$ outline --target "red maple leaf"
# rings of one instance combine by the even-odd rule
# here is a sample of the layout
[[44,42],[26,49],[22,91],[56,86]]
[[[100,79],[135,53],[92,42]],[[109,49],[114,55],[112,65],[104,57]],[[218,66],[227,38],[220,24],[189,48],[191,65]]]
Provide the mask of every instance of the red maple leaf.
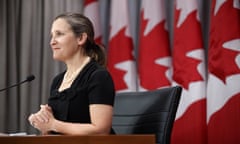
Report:
[[[211,21],[210,39],[209,60],[209,71],[224,82],[226,81],[226,77],[230,75],[240,73],[240,70],[235,61],[236,57],[239,53],[238,51],[230,50],[232,49],[227,49],[223,47],[223,44],[229,41],[236,39],[240,39],[240,10],[236,8],[233,7],[233,0],[229,0],[224,3],[220,8],[216,14],[215,16],[214,13],[214,6],[216,5],[216,1],[214,0],[212,4]],[[240,48],[240,46],[237,47]]]
[[139,56],[139,72],[140,82],[141,86],[149,90],[156,89],[160,87],[166,86],[170,85],[170,83],[166,76],[166,72],[169,68],[169,67],[161,65],[155,63],[157,59],[162,58],[169,56],[170,56],[170,49],[169,44],[168,33],[165,29],[164,27],[165,21],[163,21],[158,24],[146,35],[144,35],[144,32],[148,23],[148,20],[144,20],[143,17],[143,13],[141,13],[141,18],[142,20],[140,33]]
[[134,59],[132,54],[133,48],[132,38],[128,37],[125,35],[126,27],[124,27],[110,40],[108,52],[107,65],[108,69],[111,74],[112,75],[115,86],[115,89],[118,90],[126,89],[127,87],[127,86],[123,78],[126,73],[127,72],[119,69],[116,69],[115,65],[124,61],[131,60],[133,60]]
[[176,23],[177,23],[179,17],[180,11],[176,10],[176,16],[177,18],[175,22],[174,42],[173,57],[173,78],[176,82],[180,84],[186,89],[188,89],[191,82],[198,81],[202,81],[203,79],[199,72],[198,73],[197,67],[201,61],[197,59],[193,58],[187,56],[188,53],[198,49],[203,48],[201,29],[200,24],[197,20],[196,13],[196,11],[194,11],[188,15],[188,16],[184,22],[182,23],[180,27],[176,27]]

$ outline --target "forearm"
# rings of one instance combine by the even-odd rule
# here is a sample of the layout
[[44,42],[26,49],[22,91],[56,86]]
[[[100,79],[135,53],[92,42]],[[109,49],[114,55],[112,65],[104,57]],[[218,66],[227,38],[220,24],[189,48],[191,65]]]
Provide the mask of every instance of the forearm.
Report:
[[57,120],[54,120],[53,124],[52,125],[51,130],[53,131],[67,135],[90,135],[97,134],[95,135],[102,134],[109,134],[111,128],[104,128],[98,127],[93,124],[85,124],[75,123],[65,122]]

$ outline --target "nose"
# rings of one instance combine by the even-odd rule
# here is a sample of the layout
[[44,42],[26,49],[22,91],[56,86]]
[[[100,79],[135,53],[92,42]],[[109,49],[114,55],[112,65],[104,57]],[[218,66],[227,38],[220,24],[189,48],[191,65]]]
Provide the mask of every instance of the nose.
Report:
[[50,44],[51,46],[56,44],[56,41],[54,37],[51,37]]

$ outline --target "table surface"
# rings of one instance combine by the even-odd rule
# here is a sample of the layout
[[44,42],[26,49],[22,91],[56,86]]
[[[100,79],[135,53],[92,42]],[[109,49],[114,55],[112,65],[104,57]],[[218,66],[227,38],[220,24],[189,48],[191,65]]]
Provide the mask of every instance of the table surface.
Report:
[[32,135],[20,136],[15,136],[1,135],[0,138],[0,143],[3,144],[52,144],[155,144],[155,136],[153,135],[100,135],[82,136],[70,136],[56,135],[36,136]]

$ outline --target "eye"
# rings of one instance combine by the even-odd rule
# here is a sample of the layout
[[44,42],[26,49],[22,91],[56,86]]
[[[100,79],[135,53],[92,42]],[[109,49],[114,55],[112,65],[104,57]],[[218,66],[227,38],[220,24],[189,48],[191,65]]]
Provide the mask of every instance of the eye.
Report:
[[52,37],[56,37],[64,35],[64,33],[59,31],[54,31],[56,32],[53,32],[49,35]]
[[58,36],[64,35],[65,34],[59,31],[56,31],[55,35]]

